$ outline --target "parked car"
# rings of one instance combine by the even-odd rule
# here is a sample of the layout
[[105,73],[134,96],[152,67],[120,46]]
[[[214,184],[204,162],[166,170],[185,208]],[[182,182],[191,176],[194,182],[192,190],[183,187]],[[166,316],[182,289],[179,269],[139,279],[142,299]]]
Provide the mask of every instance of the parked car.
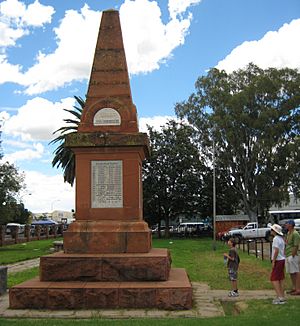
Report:
[[[164,236],[166,231],[166,227],[165,226],[161,226],[160,229],[160,235],[163,236]],[[155,227],[151,229],[152,234],[157,234],[158,232],[158,226]],[[175,230],[174,226],[169,226],[169,234],[173,234],[175,231]]]
[[8,235],[12,234],[12,232],[18,228],[18,234],[23,234],[25,229],[25,225],[17,223],[8,223],[6,226],[6,234]]
[[271,227],[269,225],[266,227],[259,227],[257,222],[250,222],[242,229],[229,231],[225,236],[230,238],[231,237],[235,238],[238,242],[242,239],[248,239],[265,238],[266,240],[270,240],[271,231]]
[[179,224],[176,229],[176,233],[181,236],[189,236],[198,235],[203,232],[206,228],[204,223],[202,222],[183,222]]
[[235,230],[239,230],[244,228],[244,225],[238,225],[234,226],[224,231],[221,231],[217,233],[217,239],[221,240],[223,241],[228,240],[226,236],[225,235],[231,231]]

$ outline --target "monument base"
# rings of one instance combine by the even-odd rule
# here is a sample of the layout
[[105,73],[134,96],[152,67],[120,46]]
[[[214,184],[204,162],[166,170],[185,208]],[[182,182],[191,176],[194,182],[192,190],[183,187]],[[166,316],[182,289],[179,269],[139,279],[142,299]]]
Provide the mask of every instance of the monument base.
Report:
[[65,253],[89,253],[93,254],[102,253],[146,253],[150,251],[152,244],[151,232],[148,227],[147,223],[143,221],[126,222],[120,221],[90,221],[81,220],[71,223],[64,235],[64,249]]
[[10,308],[15,309],[48,309],[52,310],[67,309],[95,309],[100,308],[104,309],[121,308],[155,308],[171,310],[183,310],[192,308],[192,286],[184,269],[171,269],[168,281],[156,282],[50,282],[44,282],[37,279],[30,280],[11,288],[9,294]]
[[169,250],[165,249],[151,249],[149,253],[115,254],[67,254],[60,252],[40,258],[40,281],[87,281],[91,282],[124,281],[165,281],[168,279],[171,265],[171,259]]

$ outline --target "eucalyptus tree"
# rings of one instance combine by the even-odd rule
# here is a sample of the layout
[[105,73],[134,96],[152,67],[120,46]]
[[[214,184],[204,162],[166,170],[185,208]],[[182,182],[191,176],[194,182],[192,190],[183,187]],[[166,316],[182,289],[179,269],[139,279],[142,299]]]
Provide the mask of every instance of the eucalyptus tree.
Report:
[[83,109],[85,104],[85,100],[80,97],[74,96],[77,102],[77,105],[74,105],[73,110],[65,109],[64,110],[74,116],[73,118],[63,119],[66,125],[60,128],[54,132],[54,134],[58,133],[60,134],[49,143],[52,144],[58,144],[58,145],[54,152],[54,157],[52,161],[52,166],[63,169],[64,182],[67,182],[73,186],[75,178],[75,158],[74,154],[71,149],[64,146],[65,142],[65,136],[72,132],[77,132]]
[[300,94],[300,75],[298,71],[291,69],[262,69],[250,63],[246,68],[229,73],[214,68],[198,79],[195,86],[196,90],[186,101],[176,104],[175,109],[178,116],[186,119],[197,129],[199,141],[203,156],[211,163],[212,144],[214,140],[216,166],[220,167],[234,192],[239,196],[245,212],[254,220],[273,204],[280,204],[288,200],[290,191],[294,191],[299,194],[299,180],[294,176],[299,176],[299,162]]
[[21,190],[25,188],[24,181],[24,174],[19,172],[17,168],[14,165],[7,162],[1,162],[0,165],[0,224],[5,224],[9,222],[15,221],[19,216],[19,204],[17,200],[18,195]]
[[201,200],[201,191],[203,187],[203,165],[199,159],[199,153],[196,145],[193,141],[193,129],[189,126],[172,121],[162,127],[161,133],[149,127],[150,149],[151,155],[144,163],[143,169],[144,181],[143,179],[144,195],[144,214],[146,218],[150,216],[154,221],[159,223],[164,219],[167,231],[171,221],[175,220],[178,215],[183,213],[188,216],[192,216],[199,211],[199,207]]

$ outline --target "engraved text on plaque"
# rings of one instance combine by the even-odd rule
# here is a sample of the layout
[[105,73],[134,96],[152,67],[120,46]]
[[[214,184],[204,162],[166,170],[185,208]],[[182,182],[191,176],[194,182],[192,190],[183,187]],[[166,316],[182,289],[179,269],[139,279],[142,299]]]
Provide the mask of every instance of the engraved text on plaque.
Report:
[[95,114],[93,122],[94,126],[116,125],[120,125],[121,123],[121,119],[120,115],[117,110],[116,110],[112,108],[102,108]]
[[114,161],[91,161],[91,192],[92,208],[119,208],[123,207],[123,181],[122,160],[118,160]]

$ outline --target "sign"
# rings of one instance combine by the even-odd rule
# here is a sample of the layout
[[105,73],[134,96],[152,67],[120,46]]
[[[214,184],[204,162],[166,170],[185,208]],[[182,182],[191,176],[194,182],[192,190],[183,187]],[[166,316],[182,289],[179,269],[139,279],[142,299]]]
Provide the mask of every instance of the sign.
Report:
[[121,123],[121,117],[117,110],[116,110],[112,108],[101,108],[95,115],[93,121],[94,126],[98,126],[115,125],[120,125]]
[[111,161],[106,161],[91,161],[91,201],[92,199],[91,208],[119,208],[123,207],[123,168],[121,160]]

